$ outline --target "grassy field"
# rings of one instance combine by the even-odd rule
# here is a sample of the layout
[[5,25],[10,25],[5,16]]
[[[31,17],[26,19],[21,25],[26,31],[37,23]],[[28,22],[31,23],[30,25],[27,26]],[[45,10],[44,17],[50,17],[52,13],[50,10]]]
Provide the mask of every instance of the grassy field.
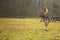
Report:
[[53,22],[49,23],[48,28],[48,32],[44,31],[44,24],[41,20],[41,23],[39,18],[28,18],[30,19],[26,18],[27,19],[19,18],[21,19],[17,18],[0,18],[0,40],[60,40],[60,22],[56,22],[52,23]]

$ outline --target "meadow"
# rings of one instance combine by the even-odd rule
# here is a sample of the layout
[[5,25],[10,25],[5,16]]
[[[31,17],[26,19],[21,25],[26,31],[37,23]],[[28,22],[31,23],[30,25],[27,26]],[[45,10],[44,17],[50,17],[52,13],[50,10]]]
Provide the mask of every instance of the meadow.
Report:
[[21,18],[0,18],[0,40],[60,40],[60,22],[52,22],[54,23],[50,22],[48,26],[48,31],[44,31],[45,27],[44,29],[44,22],[42,20],[41,22],[39,18],[23,18],[25,19]]

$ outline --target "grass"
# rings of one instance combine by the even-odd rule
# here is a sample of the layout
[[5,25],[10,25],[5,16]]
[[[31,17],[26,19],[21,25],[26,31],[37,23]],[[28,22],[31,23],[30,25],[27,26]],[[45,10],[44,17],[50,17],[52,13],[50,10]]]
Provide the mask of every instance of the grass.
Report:
[[39,20],[41,19],[37,18],[28,18],[30,19],[26,18],[27,19],[19,18],[0,18],[0,40],[60,40],[60,22],[56,22],[52,23],[53,22],[49,23],[48,28],[49,29],[48,32],[44,31],[44,23]]

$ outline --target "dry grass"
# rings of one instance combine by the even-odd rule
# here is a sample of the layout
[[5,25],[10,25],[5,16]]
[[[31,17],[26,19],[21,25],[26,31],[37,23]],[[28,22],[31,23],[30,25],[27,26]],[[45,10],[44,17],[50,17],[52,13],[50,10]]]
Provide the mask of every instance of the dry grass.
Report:
[[30,19],[32,18],[28,19],[24,19],[14,18],[0,18],[0,40],[60,40],[60,22],[50,23],[48,26],[48,30],[49,28],[48,32],[44,31],[44,23],[42,22],[40,22],[39,18],[34,18]]

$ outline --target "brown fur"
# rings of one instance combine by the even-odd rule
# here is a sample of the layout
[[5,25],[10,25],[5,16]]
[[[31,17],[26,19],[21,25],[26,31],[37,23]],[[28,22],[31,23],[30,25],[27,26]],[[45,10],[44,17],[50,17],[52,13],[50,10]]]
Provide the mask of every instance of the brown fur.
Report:
[[42,8],[44,9],[39,10],[39,16],[41,19],[42,20],[43,19],[44,24],[45,22],[45,26],[46,30],[48,30],[47,25],[48,27],[49,22],[47,17],[47,21],[45,18],[45,14],[47,14],[48,10],[47,8]]

